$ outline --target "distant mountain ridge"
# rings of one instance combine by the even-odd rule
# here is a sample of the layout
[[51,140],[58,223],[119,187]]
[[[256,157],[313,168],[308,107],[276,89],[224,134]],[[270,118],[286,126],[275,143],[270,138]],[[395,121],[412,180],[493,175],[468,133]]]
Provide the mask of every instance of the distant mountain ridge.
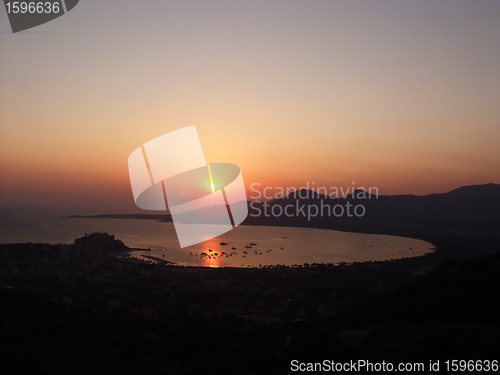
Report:
[[[334,198],[311,191],[296,191],[285,197],[275,199],[268,202],[249,202],[249,215],[243,224],[264,225],[301,226],[353,231],[386,232],[393,232],[398,229],[416,228],[431,230],[478,230],[483,229],[494,230],[500,228],[500,184],[487,184],[461,187],[446,193],[425,195],[427,196],[404,195],[388,196],[380,195],[376,197],[360,190],[347,195],[343,198]],[[313,217],[305,217],[301,215],[290,217],[284,215],[267,217],[263,216],[264,208],[269,213],[280,213],[288,204],[295,207],[308,206],[324,207],[323,213]],[[363,206],[365,213],[360,218],[353,214],[350,218],[346,213],[337,217],[331,213],[328,217],[326,206],[331,208],[336,205],[346,207],[348,202],[353,207],[359,205]],[[289,212],[293,211],[289,205]],[[260,211],[260,215],[256,215]]]
[[457,195],[464,196],[472,196],[476,195],[487,196],[498,196],[500,193],[500,184],[488,183],[490,184],[476,185],[472,185],[460,187],[449,192],[444,194],[459,196]]
[[[410,235],[415,232],[420,234],[424,231],[498,230],[500,226],[500,184],[491,184],[465,186],[443,193],[420,196],[413,195],[373,196],[362,190],[351,191],[344,198],[335,198],[305,189],[295,191],[286,196],[266,202],[247,201],[249,214],[242,225],[255,225],[309,227],[350,231]],[[108,214],[110,215],[76,216],[70,217],[147,219],[172,222],[170,214]],[[345,211],[348,204],[352,208],[362,205],[365,213],[361,216],[348,216],[346,212],[338,217],[331,213],[335,205],[342,205]],[[307,206],[314,214],[314,207],[323,208],[322,214],[307,217]],[[363,211],[358,207],[358,214]],[[336,213],[340,213],[338,206]],[[270,216],[265,216],[266,211]],[[329,217],[326,211],[330,211]]]

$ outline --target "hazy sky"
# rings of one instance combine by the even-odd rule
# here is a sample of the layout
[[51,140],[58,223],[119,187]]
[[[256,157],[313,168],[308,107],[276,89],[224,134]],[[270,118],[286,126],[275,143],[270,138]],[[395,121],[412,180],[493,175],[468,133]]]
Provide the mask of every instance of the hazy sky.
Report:
[[133,212],[134,206],[126,163],[130,153],[142,144],[165,133],[196,124],[207,162],[232,162],[241,167],[246,186],[256,182],[264,186],[302,186],[309,181],[321,186],[378,186],[380,194],[425,194],[448,191],[465,184],[500,183],[500,1],[196,1],[82,0],[71,12],[53,21],[24,32],[12,34],[4,7],[0,11],[0,205],[61,206],[71,212]]

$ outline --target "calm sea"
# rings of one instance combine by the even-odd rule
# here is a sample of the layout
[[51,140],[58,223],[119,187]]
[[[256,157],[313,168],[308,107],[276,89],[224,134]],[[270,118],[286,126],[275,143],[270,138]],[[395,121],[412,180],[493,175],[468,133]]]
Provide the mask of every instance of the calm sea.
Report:
[[[232,266],[241,267],[278,264],[291,265],[309,263],[331,263],[375,260],[384,260],[419,256],[432,251],[433,245],[425,241],[395,236],[353,233],[306,228],[249,226],[239,226],[224,235],[200,244],[180,249],[173,223],[162,223],[150,220],[69,218],[48,217],[43,215],[15,216],[3,215],[0,229],[0,243],[38,242],[49,243],[73,243],[74,239],[93,232],[106,232],[114,235],[128,246],[135,248],[152,248],[149,252],[139,251],[133,252],[133,256],[140,258],[144,255],[153,256],[183,265],[217,266]],[[210,258],[206,256],[200,257],[201,253],[213,254]],[[250,243],[257,243],[251,248],[244,248]],[[219,245],[224,241],[229,245]]]

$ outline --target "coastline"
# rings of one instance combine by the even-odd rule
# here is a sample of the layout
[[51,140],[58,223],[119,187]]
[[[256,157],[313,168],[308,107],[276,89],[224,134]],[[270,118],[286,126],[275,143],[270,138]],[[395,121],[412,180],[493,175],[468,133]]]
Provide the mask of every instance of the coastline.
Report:
[[[280,223],[264,225],[256,222],[245,222],[240,225],[249,226],[265,226],[297,228],[310,228],[378,235],[388,235],[420,240],[430,243],[433,251],[416,257],[397,259],[400,261],[406,259],[413,259],[413,263],[419,267],[426,268],[436,267],[440,262],[452,260],[460,261],[463,260],[475,259],[489,252],[490,251],[482,252],[483,244],[493,245],[500,244],[500,235],[499,231],[489,230],[478,231],[473,228],[465,228],[461,231],[455,230],[446,230],[417,226],[406,226],[402,225],[398,226],[393,225],[384,227],[380,225],[376,228],[354,224],[349,225],[334,223],[328,228],[322,227],[316,227],[312,225],[294,225],[284,226]],[[132,219],[153,220],[157,220],[157,215],[151,215],[135,214],[131,215],[121,214],[117,215],[113,214],[105,214],[101,215],[81,215],[66,217],[71,218],[75,217],[82,218]],[[191,266],[177,265],[180,267],[205,267],[203,266]],[[242,268],[240,267],[226,267],[229,268]],[[329,264],[327,263],[317,263],[320,264]],[[205,268],[213,268],[208,266]]]
[[[5,308],[1,313],[12,323],[7,332],[24,338],[25,343],[13,358],[46,358],[43,348],[48,344],[59,350],[76,347],[74,337],[82,338],[77,347],[88,358],[101,358],[92,366],[93,374],[109,367],[101,361],[116,364],[122,353],[132,352],[145,360],[136,363],[132,372],[139,373],[152,359],[168,372],[170,364],[182,365],[185,357],[198,366],[209,364],[215,369],[231,369],[230,373],[237,373],[242,363],[250,365],[249,358],[264,358],[269,373],[284,373],[285,363],[300,356],[328,358],[335,351],[335,361],[366,359],[377,360],[376,352],[388,353],[397,361],[415,361],[416,355],[426,359],[446,358],[447,348],[457,342],[456,325],[460,325],[462,349],[453,352],[458,357],[482,357],[498,346],[498,271],[499,253],[464,262],[439,261],[441,257],[462,245],[465,255],[480,257],[479,247],[483,252],[499,251],[497,242],[470,241],[448,235],[438,241],[440,257],[430,254],[419,257],[373,262],[244,268],[230,267],[218,268],[156,264],[151,261],[121,259],[108,249],[89,243],[79,249],[74,245],[22,244],[0,245],[0,301]],[[429,354],[422,344],[422,334],[430,344],[437,339],[442,344]],[[54,325],[64,327],[41,339],[39,333]],[[69,358],[67,368],[75,365],[74,350],[61,358]],[[213,361],[222,351],[227,354],[224,361]],[[130,369],[128,365],[113,369],[125,373]],[[59,358],[53,364],[54,368],[63,368]],[[103,241],[109,245],[122,242],[109,235],[115,242]],[[399,340],[401,332],[405,335],[406,345]],[[26,306],[37,313],[26,315]],[[159,367],[150,367],[152,374]],[[119,353],[109,347],[121,348]],[[455,309],[457,300],[462,308]],[[235,343],[228,350],[227,343]],[[193,348],[193,342],[201,343]]]

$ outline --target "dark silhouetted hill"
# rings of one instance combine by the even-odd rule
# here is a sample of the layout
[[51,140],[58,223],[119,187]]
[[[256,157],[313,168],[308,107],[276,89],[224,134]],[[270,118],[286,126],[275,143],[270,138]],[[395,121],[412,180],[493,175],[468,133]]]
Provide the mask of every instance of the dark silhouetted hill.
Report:
[[[363,191],[357,191],[342,198],[334,198],[305,190],[294,192],[285,197],[266,202],[249,202],[249,216],[243,224],[256,225],[269,225],[313,227],[362,232],[366,231],[395,234],[410,230],[442,230],[447,231],[462,230],[494,230],[500,227],[500,184],[488,184],[487,185],[465,186],[443,194],[433,194],[425,196],[404,195],[390,196],[371,196]],[[315,216],[315,207],[319,208],[320,213]],[[357,206],[363,206],[357,209],[358,217],[353,209]],[[288,205],[289,217],[284,210]],[[306,215],[310,206],[311,216]],[[350,205],[350,215],[347,210]],[[270,216],[265,216],[266,211]],[[340,215],[343,209],[344,214]]]
[[[249,214],[242,224],[275,226],[310,227],[346,231],[389,234],[423,238],[429,233],[442,232],[450,233],[458,231],[494,231],[500,229],[500,184],[486,184],[460,187],[447,193],[422,196],[409,195],[379,196],[371,195],[362,190],[357,190],[341,198],[335,198],[312,191],[303,189],[291,193],[287,196],[266,202],[253,201],[248,203]],[[84,217],[95,218],[143,219],[172,222],[171,215],[145,214],[109,214],[88,216],[73,216],[69,218],[80,218]],[[202,218],[212,216],[211,207],[199,211],[197,215]],[[186,220],[192,220],[191,215],[186,215]]]
[[[498,358],[500,328],[498,318],[500,314],[500,253],[485,256],[479,259],[463,262],[444,262],[425,278],[416,282],[403,285],[392,292],[378,297],[336,317],[333,322],[317,321],[297,331],[296,344],[290,347],[290,358],[324,358],[334,348],[354,358],[369,358],[374,361],[380,360],[393,361],[425,361],[441,359],[469,357],[493,360]],[[309,340],[310,345],[306,347],[302,343],[311,335],[314,331],[315,340]]]

